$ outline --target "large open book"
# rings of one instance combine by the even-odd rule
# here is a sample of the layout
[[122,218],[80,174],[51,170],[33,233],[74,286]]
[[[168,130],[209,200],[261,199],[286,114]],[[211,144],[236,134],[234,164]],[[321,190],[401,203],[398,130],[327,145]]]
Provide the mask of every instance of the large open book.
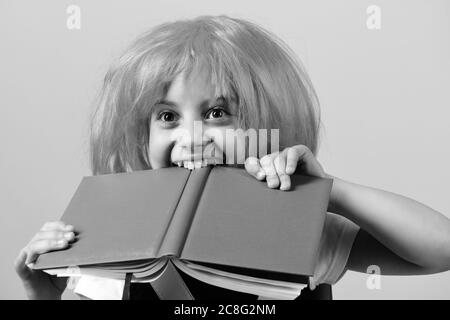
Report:
[[175,167],[126,173],[84,177],[60,220],[74,226],[78,234],[78,240],[65,250],[49,252],[40,256],[33,267],[61,276],[90,275],[119,279],[124,279],[127,272],[133,274],[133,281],[144,282],[153,280],[163,273],[168,263],[173,263],[179,270],[201,281],[233,290],[264,296],[275,296],[282,299],[296,298],[313,273],[332,184],[332,180],[295,174],[291,176],[291,190],[285,191],[268,188],[266,183],[257,180],[242,169],[223,166],[217,166],[192,170]]

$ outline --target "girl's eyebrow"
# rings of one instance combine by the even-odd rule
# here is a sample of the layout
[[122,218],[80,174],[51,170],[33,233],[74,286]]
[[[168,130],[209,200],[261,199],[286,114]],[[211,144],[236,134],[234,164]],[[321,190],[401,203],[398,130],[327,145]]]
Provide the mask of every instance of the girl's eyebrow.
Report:
[[[164,99],[160,99],[162,100],[157,101],[156,105],[162,104],[165,105],[178,108],[178,104],[172,101]],[[217,97],[214,101],[215,101],[214,103],[222,102],[226,102],[228,100],[223,96],[219,96],[221,97]],[[203,105],[209,102],[209,100],[206,100],[202,102],[202,106]]]
[[169,100],[162,99],[158,101],[157,101],[156,105],[163,104],[168,106],[177,107],[179,106],[176,103]]

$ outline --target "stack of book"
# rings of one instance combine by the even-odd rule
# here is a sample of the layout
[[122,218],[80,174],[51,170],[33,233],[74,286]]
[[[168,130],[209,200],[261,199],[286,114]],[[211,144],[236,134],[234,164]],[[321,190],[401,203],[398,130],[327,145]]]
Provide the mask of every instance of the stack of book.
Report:
[[77,239],[68,249],[46,253],[40,256],[33,267],[58,276],[74,276],[87,275],[117,279],[125,279],[126,274],[132,274],[132,282],[152,282],[164,273],[169,262],[179,270],[205,283],[237,291],[283,299],[292,299],[298,296],[308,282],[308,277],[313,275],[332,184],[332,180],[296,174],[291,176],[291,190],[285,191],[268,188],[266,183],[256,180],[243,169],[224,166],[208,167],[191,170],[175,167],[124,173],[84,177],[60,220],[74,226],[77,233]]

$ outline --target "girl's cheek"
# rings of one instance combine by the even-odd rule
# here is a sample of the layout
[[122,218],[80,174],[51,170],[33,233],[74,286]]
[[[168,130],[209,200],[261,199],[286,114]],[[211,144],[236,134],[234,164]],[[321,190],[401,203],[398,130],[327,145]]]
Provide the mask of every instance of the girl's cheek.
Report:
[[170,140],[170,136],[168,136],[162,132],[160,132],[157,130],[151,130],[149,138],[149,148],[148,148],[150,164],[153,169],[161,168],[165,167],[170,166],[170,160],[171,146],[172,144]]

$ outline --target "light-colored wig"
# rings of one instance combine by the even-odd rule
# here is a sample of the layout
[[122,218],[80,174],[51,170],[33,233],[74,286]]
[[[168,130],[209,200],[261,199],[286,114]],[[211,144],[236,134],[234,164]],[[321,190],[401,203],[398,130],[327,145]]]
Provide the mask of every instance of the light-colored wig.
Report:
[[164,97],[172,81],[181,73],[188,74],[199,67],[206,68],[217,95],[236,100],[238,106],[237,115],[240,129],[279,129],[280,148],[301,144],[306,145],[316,154],[320,121],[319,102],[310,80],[296,56],[281,39],[252,22],[225,16],[202,16],[195,19],[164,23],[141,35],[111,67],[105,77],[91,121],[90,159],[93,175],[151,169],[148,155],[149,119],[152,108],[156,102]]

